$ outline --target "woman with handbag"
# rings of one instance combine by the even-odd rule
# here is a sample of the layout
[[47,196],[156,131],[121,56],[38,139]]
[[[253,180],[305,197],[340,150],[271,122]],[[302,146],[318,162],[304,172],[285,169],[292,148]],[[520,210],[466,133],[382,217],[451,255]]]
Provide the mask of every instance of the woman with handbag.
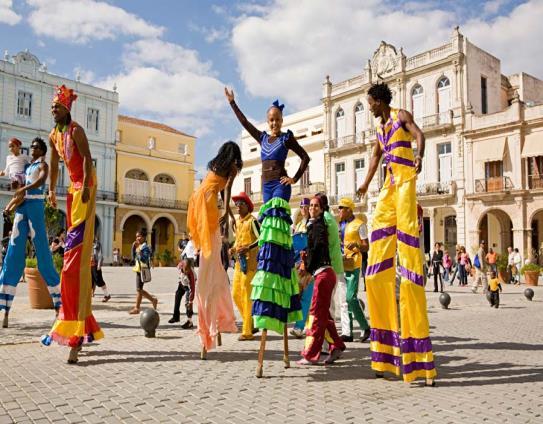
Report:
[[136,233],[135,252],[135,265],[133,269],[136,274],[136,285],[137,291],[136,304],[129,312],[129,314],[139,314],[142,298],[144,297],[152,303],[154,309],[157,309],[158,299],[145,290],[144,289],[144,284],[151,281],[150,263],[151,251],[146,242],[147,232],[143,229],[142,229]]

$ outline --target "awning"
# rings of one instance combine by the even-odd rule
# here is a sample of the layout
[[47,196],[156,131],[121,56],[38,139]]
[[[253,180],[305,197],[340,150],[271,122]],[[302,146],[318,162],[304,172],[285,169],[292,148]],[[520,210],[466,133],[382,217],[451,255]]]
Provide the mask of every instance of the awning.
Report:
[[543,132],[533,132],[525,136],[525,140],[524,145],[522,151],[522,156],[523,158],[539,156],[543,156]]
[[474,157],[476,161],[484,162],[499,161],[503,160],[505,147],[506,137],[500,137],[498,138],[489,139],[483,140],[478,140],[473,142],[473,151]]

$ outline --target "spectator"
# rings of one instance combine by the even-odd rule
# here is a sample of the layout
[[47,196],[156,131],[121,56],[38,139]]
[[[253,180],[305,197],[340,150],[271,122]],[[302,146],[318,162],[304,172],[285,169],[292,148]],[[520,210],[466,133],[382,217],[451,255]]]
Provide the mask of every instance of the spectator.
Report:
[[515,276],[514,267],[514,256],[515,252],[514,252],[512,247],[510,245],[507,249],[508,253],[508,264],[507,271],[508,269],[509,279],[508,284],[513,283],[514,283],[514,274]]
[[460,259],[458,264],[459,270],[459,286],[467,286],[468,282],[467,276],[470,271],[471,267],[471,261],[469,256],[464,246],[460,247]]
[[[448,282],[449,282],[450,273],[451,273],[452,264],[452,260],[448,252],[448,251],[445,250],[443,254],[443,259],[442,264],[444,271],[443,275],[443,279]],[[452,285],[452,282],[450,282],[449,285]]]
[[65,244],[65,239],[66,233],[64,229],[60,229],[62,230],[58,231],[57,235],[53,240],[50,247],[52,254],[57,254],[61,256],[64,256]]
[[183,296],[185,296],[185,304],[187,321],[180,327],[184,329],[190,329],[194,327],[192,322],[193,310],[193,303],[195,292],[195,284],[196,278],[193,271],[191,261],[187,259],[183,259],[178,265],[177,268],[179,275],[178,287],[175,296],[174,310],[172,317],[168,322],[171,323],[176,323],[180,321],[180,306]]
[[191,236],[190,236],[181,252],[181,259],[187,259],[192,262],[190,263],[191,267],[197,266],[196,263],[196,250]]
[[514,266],[514,282],[516,286],[520,285],[520,270],[522,266],[522,258],[518,249],[519,248],[514,248],[513,260]]
[[491,274],[491,278],[489,281],[490,302],[490,306],[493,307],[498,308],[499,306],[500,301],[499,292],[502,291],[502,288],[497,277],[495,276],[497,275],[495,271],[493,271],[489,274]]
[[438,292],[438,278],[440,283],[441,292],[443,292],[443,282],[440,271],[440,267],[442,266],[443,258],[443,251],[441,250],[441,246],[439,242],[436,242],[434,246],[434,251],[432,255],[432,261],[434,281],[434,292]]
[[472,286],[472,292],[476,293],[478,287],[481,285],[485,294],[488,289],[488,285],[486,273],[488,268],[487,266],[485,248],[485,241],[483,240],[479,243],[479,248],[476,254],[473,264],[475,266],[475,270],[476,274],[474,282]]
[[497,267],[496,263],[497,259],[497,253],[492,249],[494,248],[489,248],[489,250],[486,256],[486,260],[490,268],[491,273],[492,272],[497,273]]

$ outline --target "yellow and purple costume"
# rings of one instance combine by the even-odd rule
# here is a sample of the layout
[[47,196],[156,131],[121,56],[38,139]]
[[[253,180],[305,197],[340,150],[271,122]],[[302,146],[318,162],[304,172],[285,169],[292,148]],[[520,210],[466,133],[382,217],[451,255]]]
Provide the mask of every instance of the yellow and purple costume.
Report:
[[[371,325],[371,368],[378,372],[386,371],[399,375],[402,371],[404,381],[409,382],[419,378],[433,379],[436,375],[431,342],[429,336],[429,326],[424,286],[423,265],[419,249],[419,231],[417,217],[416,188],[416,174],[413,151],[411,144],[413,137],[403,126],[398,114],[400,110],[392,109],[389,121],[377,127],[377,135],[385,159],[387,174],[385,182],[379,196],[372,224],[371,242],[366,277],[368,303]],[[400,308],[401,333],[399,329],[395,289],[395,261],[397,248],[401,275],[400,296],[399,302]]]

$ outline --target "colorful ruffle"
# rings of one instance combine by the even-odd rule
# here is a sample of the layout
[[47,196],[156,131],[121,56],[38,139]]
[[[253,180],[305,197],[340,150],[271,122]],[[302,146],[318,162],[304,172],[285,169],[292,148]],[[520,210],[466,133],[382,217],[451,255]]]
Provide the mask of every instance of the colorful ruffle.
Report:
[[[57,320],[54,325],[49,335],[50,339],[62,345],[73,347],[79,346],[86,342],[87,343],[97,340],[102,339],[104,335],[93,315],[89,315],[84,321],[75,321]],[[43,340],[42,343],[46,344]]]
[[294,269],[294,252],[292,248],[292,237],[290,233],[290,225],[292,221],[290,217],[290,206],[284,199],[277,197],[268,201],[260,208],[259,219],[262,223],[259,241],[260,250],[258,256],[257,272],[252,281],[252,290],[251,297],[253,301],[252,314],[255,327],[274,331],[282,335],[286,323],[299,321],[302,317],[297,274]]

